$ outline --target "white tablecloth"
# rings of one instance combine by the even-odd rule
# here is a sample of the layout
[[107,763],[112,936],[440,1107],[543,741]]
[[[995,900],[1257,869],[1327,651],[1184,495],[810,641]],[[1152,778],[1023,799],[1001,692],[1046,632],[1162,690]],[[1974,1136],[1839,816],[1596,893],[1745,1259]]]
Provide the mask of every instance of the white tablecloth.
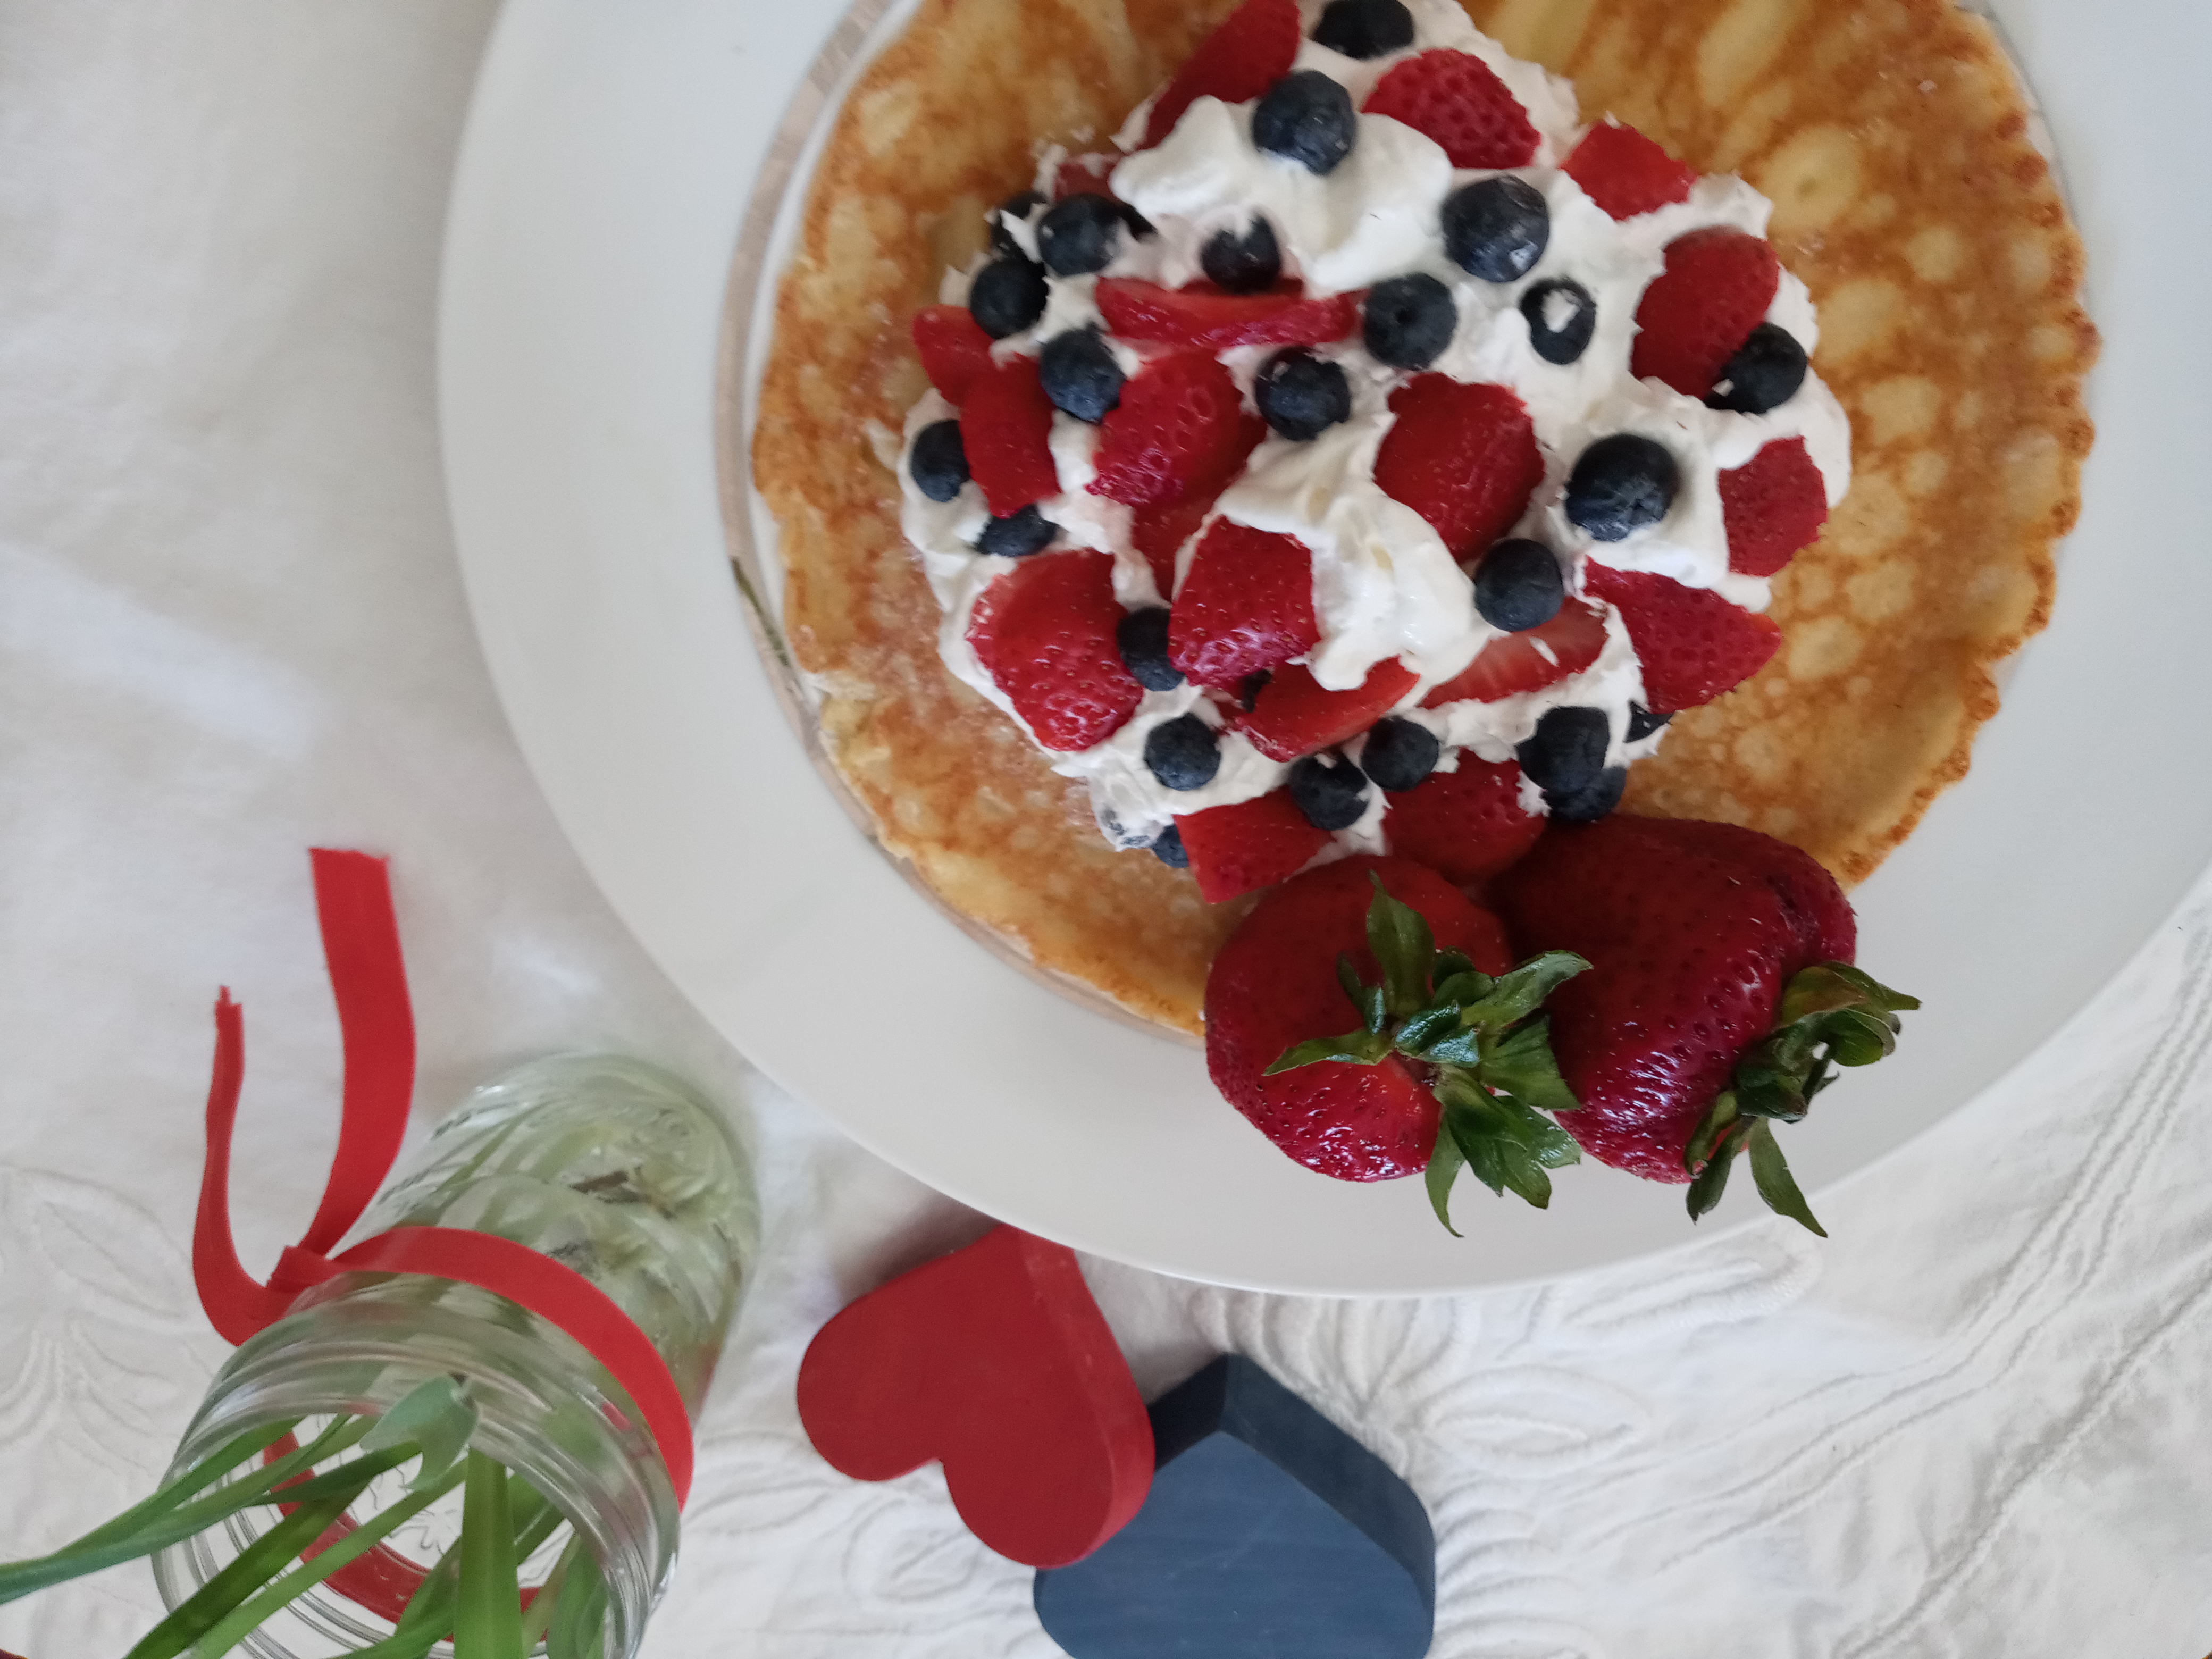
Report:
[[[770,1223],[757,1285],[708,1414],[683,1565],[647,1646],[655,1659],[1049,1656],[1021,1570],[988,1553],[957,1526],[934,1470],[878,1488],[844,1482],[812,1457],[795,1422],[792,1377],[807,1336],[845,1298],[982,1224],[860,1151],[748,1069],[662,980],[601,902],[532,788],[480,665],[453,565],[434,441],[433,322],[441,212],[491,0],[0,0],[0,1556],[49,1548],[122,1504],[155,1474],[222,1352],[196,1310],[185,1261],[214,990],[228,983],[249,1012],[240,1233],[248,1262],[265,1267],[309,1213],[334,1128],[337,1054],[302,849],[332,843],[392,855],[418,1007],[425,1115],[511,1061],[555,1048],[611,1045],[668,1063],[725,1103],[757,1150]],[[1337,1304],[1219,1292],[1093,1262],[1092,1280],[1148,1394],[1225,1348],[1254,1354],[1407,1476],[1438,1525],[1440,1659],[1771,1655],[2197,1657],[2212,1644],[2212,1091],[2205,1069],[2212,902],[2203,894],[2041,1062],[1820,1205],[1832,1243],[1777,1222],[1676,1259],[1523,1291],[1401,1304]],[[157,1608],[149,1575],[135,1567],[0,1610],[0,1645],[46,1659],[119,1655]]]

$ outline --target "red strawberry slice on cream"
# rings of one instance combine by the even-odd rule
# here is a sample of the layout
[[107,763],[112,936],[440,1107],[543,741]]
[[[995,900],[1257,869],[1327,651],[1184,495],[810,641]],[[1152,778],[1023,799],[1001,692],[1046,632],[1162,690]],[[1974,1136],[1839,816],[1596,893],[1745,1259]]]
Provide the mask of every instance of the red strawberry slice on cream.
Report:
[[1418,683],[1418,676],[1395,659],[1375,665],[1359,687],[1340,691],[1324,689],[1304,665],[1291,664],[1276,671],[1259,693],[1250,711],[1235,723],[1256,750],[1273,759],[1287,763],[1338,744],[1364,731],[1400,703]]
[[925,307],[915,314],[911,331],[923,367],[934,387],[956,407],[963,404],[975,380],[991,368],[991,339],[964,306],[939,305]]
[[1257,530],[1224,519],[1216,520],[1195,548],[1189,572],[1176,597],[1170,625],[1170,658],[1175,668],[1197,684],[1235,689],[1249,678],[1302,656],[1320,641],[1320,633],[1313,603],[1312,557],[1310,549],[1292,537]]
[[978,659],[1045,749],[1064,753],[1092,748],[1125,724],[1140,703],[1144,692],[1126,665],[1115,639],[1123,612],[1113,592],[1111,555],[1073,550],[1031,557],[992,583],[975,604],[966,636]]
[[1166,139],[1191,103],[1202,96],[1212,96],[1231,105],[1255,100],[1291,68],[1300,46],[1302,22],[1295,0],[1245,0],[1194,52],[1155,101],[1147,125],[1143,147],[1149,148]]
[[1212,808],[1176,818],[1191,872],[1205,900],[1218,904],[1287,879],[1310,861],[1332,839],[1328,832],[1315,828],[1295,805],[1286,790],[1279,789],[1255,799]]
[[1689,198],[1697,177],[1695,171],[1674,160],[1662,147],[1633,127],[1608,121],[1593,127],[1567,159],[1563,168],[1595,203],[1615,220],[1626,220]]
[[1434,689],[1423,701],[1423,708],[1437,708],[1461,701],[1487,702],[1542,688],[1588,668],[1601,654],[1607,636],[1602,612],[1571,597],[1550,622],[1534,629],[1495,639],[1481,651],[1466,670]]
[[1427,866],[1454,883],[1464,885],[1498,874],[1521,859],[1544,833],[1547,819],[1523,811],[1520,799],[1521,769],[1510,762],[1493,765],[1468,750],[1461,753],[1456,771],[1434,773],[1413,790],[1391,794],[1382,826],[1392,854]]
[[1443,148],[1455,169],[1503,169],[1526,167],[1536,158],[1540,136],[1522,107],[1489,65],[1471,53],[1438,49],[1424,52],[1395,65],[1382,76],[1362,108],[1366,114],[1391,117],[1431,138]]
[[1648,708],[1661,714],[1703,705],[1736,686],[1762,668],[1780,646],[1780,629],[1768,617],[1747,611],[1709,590],[1692,588],[1653,574],[1617,570],[1594,559],[1586,567],[1586,591],[1617,606],[1641,665]]
[[1784,569],[1796,553],[1815,540],[1829,516],[1826,484],[1802,437],[1769,442],[1742,468],[1721,472],[1718,480],[1732,571],[1768,578]]
[[1118,405],[1104,416],[1095,459],[1096,476],[1090,492],[1139,507],[1177,501],[1200,492],[1217,491],[1250,453],[1240,397],[1229,369],[1210,356],[1182,352],[1152,361],[1123,386]]
[[969,467],[994,517],[1006,517],[1058,492],[1057,468],[1049,444],[1054,409],[1040,384],[1036,359],[1019,356],[977,374],[962,405],[962,435]]
[[1212,353],[1245,345],[1318,345],[1346,338],[1358,326],[1360,298],[1357,293],[1307,299],[1298,283],[1287,283],[1259,294],[1233,295],[1204,281],[1177,290],[1136,279],[1108,277],[1097,283],[1097,301],[1111,333],[1123,339]]
[[1463,384],[1443,374],[1419,375],[1392,393],[1389,404],[1397,418],[1381,446],[1373,473],[1378,488],[1425,518],[1456,558],[1478,554],[1506,534],[1523,514],[1545,471],[1533,423],[1521,398],[1507,387],[1489,384]]
[[1637,378],[1656,378],[1680,394],[1702,399],[1711,392],[1722,372],[1765,317],[1778,291],[1781,266],[1770,244],[1737,230],[1717,227],[1689,233],[1668,246],[1664,270],[1646,289],[1638,307],[1631,368]]

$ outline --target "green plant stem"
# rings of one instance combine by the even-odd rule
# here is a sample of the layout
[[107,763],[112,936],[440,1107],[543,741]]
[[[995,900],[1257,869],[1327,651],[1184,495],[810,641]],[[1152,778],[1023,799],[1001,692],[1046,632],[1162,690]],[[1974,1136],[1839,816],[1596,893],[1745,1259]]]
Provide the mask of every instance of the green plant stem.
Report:
[[545,1580],[522,1613],[521,1638],[523,1652],[529,1653],[544,1639],[556,1607],[562,1586],[576,1556],[583,1550],[582,1540],[572,1537]]
[[[424,1659],[430,1648],[452,1631],[458,1594],[459,1557],[458,1547],[449,1547],[433,1565],[404,1610],[393,1635],[354,1655],[352,1659]],[[527,1560],[567,1519],[520,1476],[510,1476],[508,1498],[511,1518],[516,1522],[516,1561]]]
[[242,1601],[297,1557],[343,1514],[353,1497],[331,1496],[301,1507],[254,1541],[131,1648],[125,1659],[174,1659]]
[[507,1472],[484,1453],[471,1450],[466,1462],[459,1604],[454,1641],[455,1659],[523,1659],[520,1629],[520,1589]]
[[173,1509],[221,1477],[297,1429],[299,1419],[242,1434],[188,1468],[150,1497],[67,1545],[55,1554],[103,1545],[131,1534],[147,1522]]

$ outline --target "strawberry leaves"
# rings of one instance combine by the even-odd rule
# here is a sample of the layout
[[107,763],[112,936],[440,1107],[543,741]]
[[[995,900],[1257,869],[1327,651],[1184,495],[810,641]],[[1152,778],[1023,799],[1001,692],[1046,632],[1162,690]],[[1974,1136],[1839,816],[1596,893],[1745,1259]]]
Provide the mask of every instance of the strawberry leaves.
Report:
[[1368,945],[1382,972],[1381,984],[1365,983],[1348,955],[1338,957],[1338,981],[1362,1018],[1359,1030],[1295,1044],[1267,1069],[1267,1075],[1325,1062],[1374,1066],[1395,1054],[1427,1071],[1439,1109],[1438,1135],[1425,1175],[1432,1208],[1449,1231],[1449,1194],[1462,1167],[1501,1197],[1508,1188],[1539,1209],[1548,1206],[1552,1188],[1547,1170],[1579,1162],[1579,1148],[1547,1114],[1577,1109],[1579,1103],[1562,1078],[1550,1047],[1548,1022],[1536,1012],[1553,989],[1590,966],[1583,957],[1560,951],[1537,957],[1495,978],[1479,970],[1462,951],[1437,949],[1428,921],[1372,878],[1376,891],[1367,915]]
[[1730,1088],[1719,1096],[1687,1143],[1684,1165],[1692,1176],[1686,1205],[1693,1222],[1718,1205],[1737,1152],[1748,1151],[1756,1189],[1770,1208],[1824,1237],[1827,1236],[1809,1209],[1773,1133],[1773,1122],[1797,1123],[1806,1116],[1812,1099],[1834,1079],[1833,1067],[1872,1065],[1894,1052],[1901,1024],[1898,1014],[1919,1008],[1918,1000],[1889,989],[1849,963],[1829,963],[1806,969],[1793,977],[1784,990],[1773,1030],[1742,1054]]

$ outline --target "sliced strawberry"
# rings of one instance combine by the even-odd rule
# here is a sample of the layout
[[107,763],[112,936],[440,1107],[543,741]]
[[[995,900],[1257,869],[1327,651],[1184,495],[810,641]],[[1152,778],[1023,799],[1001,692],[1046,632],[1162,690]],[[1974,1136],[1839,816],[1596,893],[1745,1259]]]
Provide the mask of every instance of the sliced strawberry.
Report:
[[1816,539],[1829,514],[1825,482],[1802,438],[1769,442],[1742,468],[1720,473],[1718,482],[1724,514],[1731,571],[1757,576],[1772,576],[1786,566],[1795,553]]
[[1592,128],[1569,157],[1563,168],[1599,207],[1619,221],[1688,199],[1697,176],[1695,171],[1674,160],[1661,146],[1632,127],[1607,122]]
[[1422,707],[1435,708],[1462,701],[1488,702],[1544,687],[1588,668],[1601,654],[1606,635],[1602,612],[1571,597],[1550,622],[1538,628],[1492,641],[1458,676],[1436,688],[1424,700]]
[[1032,557],[994,581],[975,604],[966,636],[978,659],[1045,749],[1065,752],[1085,750],[1104,740],[1127,721],[1142,701],[1143,690],[1124,664],[1115,634],[1124,612],[1113,594],[1111,555],[1082,550]]
[[1543,476],[1543,464],[1531,420],[1520,398],[1502,385],[1465,385],[1443,374],[1419,375],[1391,395],[1390,407],[1398,418],[1382,444],[1373,472],[1377,486],[1428,520],[1456,558],[1480,550],[1504,536],[1522,515]]
[[1224,519],[1216,520],[1196,547],[1189,571],[1176,599],[1170,626],[1170,658],[1175,667],[1195,684],[1232,689],[1255,673],[1273,669],[1310,651],[1321,639],[1313,605],[1311,550],[1291,537],[1264,532]]
[[1269,291],[1250,295],[1231,295],[1205,281],[1176,290],[1137,279],[1108,277],[1097,283],[1097,301],[1110,332],[1125,339],[1214,353],[1246,344],[1322,344],[1346,338],[1359,325],[1359,294],[1309,299],[1296,283],[1285,283]]
[[1147,124],[1144,148],[1159,144],[1172,131],[1191,103],[1209,94],[1231,105],[1255,100],[1276,80],[1290,71],[1299,48],[1302,24],[1295,0],[1246,0],[1194,52],[1156,100]]
[[1414,789],[1389,796],[1383,827],[1392,853],[1432,868],[1456,884],[1465,884],[1498,874],[1518,860],[1545,831],[1547,819],[1523,811],[1520,799],[1521,769],[1516,763],[1487,763],[1471,751],[1462,751],[1456,771],[1434,773]]
[[1132,514],[1132,542],[1148,562],[1163,599],[1173,598],[1176,556],[1184,544],[1200,528],[1223,489],[1238,476],[1268,430],[1264,420],[1246,413],[1234,461],[1219,483],[1173,501],[1136,507]]
[[1586,566],[1586,591],[1617,606],[1641,664],[1647,707],[1662,714],[1702,705],[1737,685],[1763,667],[1780,645],[1780,629],[1769,617],[1745,611],[1710,590],[1692,588],[1657,574],[1617,570],[1593,559]]
[[1280,882],[1301,869],[1332,840],[1329,833],[1315,828],[1292,802],[1287,789],[1278,789],[1258,799],[1210,809],[1175,819],[1201,895],[1208,902],[1218,903]]
[[1124,386],[1118,405],[1105,416],[1095,459],[1097,475],[1090,492],[1140,507],[1177,501],[1218,488],[1243,463],[1245,422],[1239,394],[1229,369],[1211,356],[1186,353],[1155,359]]
[[1260,691],[1251,710],[1236,722],[1255,748],[1270,758],[1286,763],[1340,743],[1364,731],[1396,706],[1416,685],[1419,677],[1395,659],[1375,665],[1359,688],[1341,691],[1326,690],[1303,665],[1291,665],[1278,670]]
[[1439,143],[1455,168],[1500,169],[1528,166],[1536,156],[1540,137],[1523,107],[1486,63],[1470,53],[1437,49],[1421,53],[1396,65],[1384,75],[1363,106],[1364,112],[1395,118]]
[[1779,288],[1780,264],[1769,243],[1740,231],[1716,226],[1691,233],[1668,245],[1664,270],[1645,289],[1637,313],[1638,332],[1632,356],[1632,372],[1638,378],[1656,377],[1681,394],[1702,399],[1711,390],[1721,372],[1764,319]]
[[962,435],[972,476],[981,489],[994,517],[1005,517],[1059,491],[1056,465],[1049,447],[1054,407],[1040,384],[1036,359],[1019,356],[978,374],[963,405]]
[[964,306],[939,305],[926,307],[916,313],[911,330],[923,367],[934,387],[956,407],[964,403],[975,378],[991,369],[991,339]]

